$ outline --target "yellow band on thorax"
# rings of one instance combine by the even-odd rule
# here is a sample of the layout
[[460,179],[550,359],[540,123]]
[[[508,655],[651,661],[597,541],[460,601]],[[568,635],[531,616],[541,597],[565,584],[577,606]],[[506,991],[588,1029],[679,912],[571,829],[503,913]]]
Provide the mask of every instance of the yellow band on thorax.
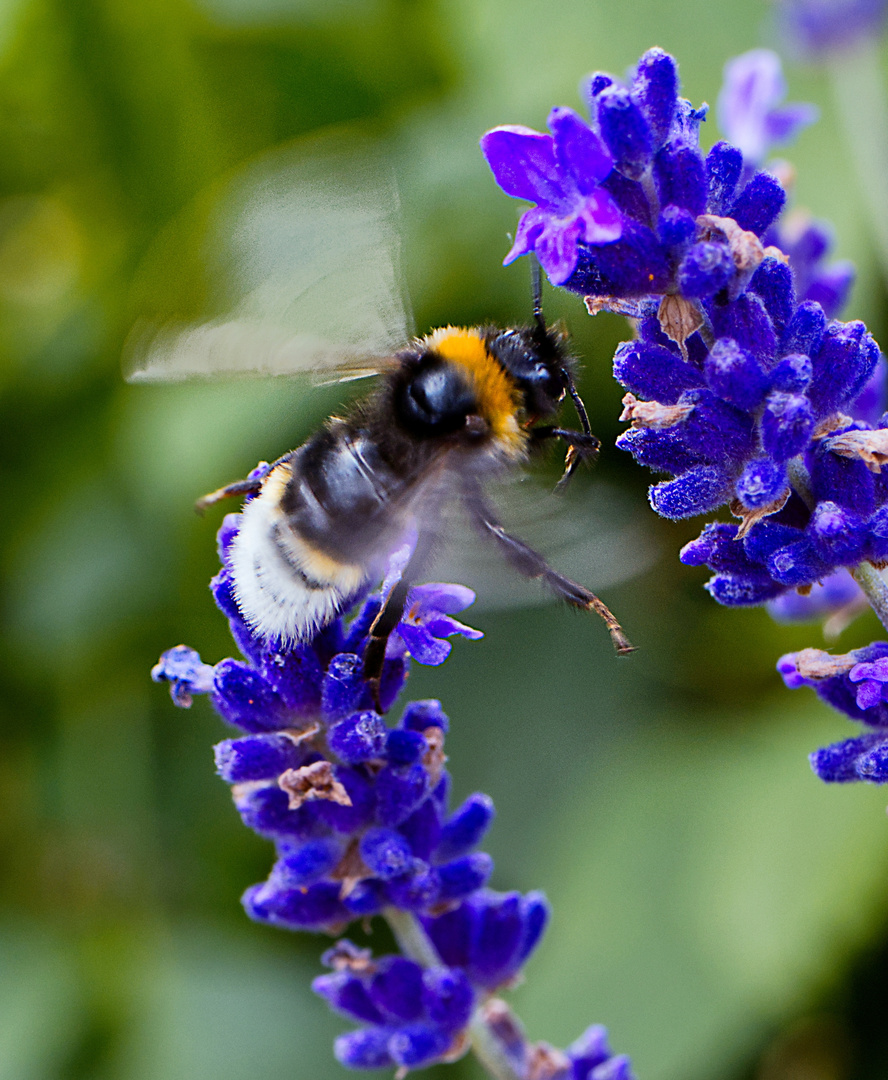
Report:
[[518,421],[520,398],[517,386],[498,360],[491,356],[477,330],[448,326],[436,330],[425,339],[429,347],[448,361],[464,369],[476,396],[479,412],[490,426],[492,434],[514,452],[520,452],[523,448],[526,436]]

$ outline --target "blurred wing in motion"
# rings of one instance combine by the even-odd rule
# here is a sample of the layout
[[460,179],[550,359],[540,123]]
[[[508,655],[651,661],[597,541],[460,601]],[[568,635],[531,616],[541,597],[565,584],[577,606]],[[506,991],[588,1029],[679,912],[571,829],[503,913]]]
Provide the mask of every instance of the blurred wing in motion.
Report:
[[[555,569],[598,593],[646,571],[660,556],[642,515],[631,499],[609,484],[596,482],[563,496],[555,496],[542,479],[525,475],[512,482],[489,486],[488,493],[505,527],[540,552]],[[478,537],[455,501],[445,514],[438,553],[424,580],[460,582],[470,587],[478,594],[473,610],[498,610],[527,607],[552,602],[552,594],[541,585],[521,577],[503,559],[495,547]]]
[[376,373],[390,354],[405,345],[411,334],[400,263],[399,200],[394,177],[376,143],[342,130],[292,143],[263,156],[205,194],[164,232],[142,270],[135,299],[139,319],[126,347],[124,362],[129,381],[165,381],[220,374],[277,375],[311,371],[327,382]]

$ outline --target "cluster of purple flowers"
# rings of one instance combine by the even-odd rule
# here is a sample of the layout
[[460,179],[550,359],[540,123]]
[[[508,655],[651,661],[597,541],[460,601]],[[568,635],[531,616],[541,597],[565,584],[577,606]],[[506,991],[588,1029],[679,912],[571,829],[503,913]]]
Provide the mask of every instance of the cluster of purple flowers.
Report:
[[[676,63],[669,55],[655,48],[643,56],[628,86],[601,72],[584,83],[592,122],[562,108],[552,111],[549,136],[518,128],[497,128],[485,135],[481,146],[502,189],[537,204],[525,214],[508,260],[533,250],[552,281],[583,295],[590,313],[608,309],[631,317],[636,337],[617,348],[613,372],[626,389],[623,418],[632,424],[616,442],[640,463],[671,478],[650,487],[651,506],[664,517],[681,519],[728,508],[738,522],[713,522],[682,550],[681,561],[715,571],[706,588],[719,602],[731,606],[770,603],[778,617],[796,617],[814,608],[858,610],[860,593],[847,571],[888,565],[888,413],[882,416],[885,366],[878,346],[863,323],[837,320],[854,276],[848,263],[828,264],[829,230],[798,215],[784,217],[786,167],[759,170],[769,150],[816,118],[810,107],[783,104],[785,88],[777,56],[761,49],[729,62],[719,106],[722,125],[742,146],[719,141],[704,155],[697,134],[705,114],[680,97]],[[815,683],[823,696],[867,724],[884,725],[878,675],[865,674],[883,654],[876,645],[840,673]],[[854,778],[888,779],[874,764],[875,736],[866,736],[855,769]],[[849,779],[852,769],[837,765],[835,747],[813,762],[824,779]],[[846,687],[860,677],[856,695]]]
[[822,650],[810,648],[781,657],[777,668],[789,689],[811,686],[825,702],[865,726],[865,734],[838,742],[814,752],[810,758],[815,773],[826,782],[847,782],[864,780],[874,783],[888,783],[888,642],[877,642],[844,655],[832,655]]
[[[638,337],[618,348],[613,371],[628,391],[624,416],[633,425],[617,442],[641,463],[674,477],[651,488],[653,509],[676,520],[730,505],[741,524],[711,526],[682,553],[686,563],[707,563],[716,573],[708,588],[724,604],[757,604],[795,588],[810,586],[838,567],[888,558],[888,493],[880,469],[888,433],[845,414],[875,372],[881,353],[862,322],[838,323],[816,298],[798,298],[793,256],[805,296],[820,295],[834,311],[849,285],[848,268],[818,273],[827,246],[823,231],[810,225],[796,236],[791,255],[779,249],[785,192],[775,176],[749,166],[739,148],[720,141],[704,156],[697,131],[703,114],[679,97],[677,68],[672,57],[657,49],[645,53],[629,88],[600,73],[586,83],[595,126],[555,109],[551,137],[495,128],[482,141],[497,180],[508,189],[565,185],[568,176],[577,192],[596,184],[619,214],[619,239],[576,240],[570,268],[560,263],[557,276],[567,288],[585,295],[590,310],[613,309],[633,314]],[[760,152],[774,126],[774,114],[740,86],[722,105]],[[512,251],[535,249],[545,268],[550,255],[547,235],[563,224],[560,206],[540,202]],[[811,492],[798,493],[790,480],[795,461],[805,459],[811,474]],[[776,128],[782,137],[809,119],[801,110],[784,108]],[[544,171],[539,152],[531,160],[530,141],[550,140],[553,165]],[[594,145],[600,155],[585,184],[582,171]],[[599,158],[612,163],[605,176]],[[757,123],[761,137],[748,135]]]
[[[216,746],[217,772],[231,785],[235,805],[245,825],[274,842],[277,858],[266,881],[248,888],[242,902],[250,918],[288,929],[341,934],[351,921],[377,916],[409,918],[437,962],[429,965],[424,957],[390,956],[377,958],[343,940],[325,956],[334,973],[316,979],[315,990],[336,1009],[364,1026],[336,1040],[339,1061],[353,1068],[414,1068],[459,1057],[469,1046],[469,1024],[498,988],[512,984],[545,930],[549,910],[543,894],[497,893],[485,887],[494,866],[489,855],[475,850],[495,816],[487,795],[473,794],[454,810],[448,808],[450,783],[443,746],[449,722],[438,701],[410,701],[392,727],[376,709],[361,661],[371,625],[381,606],[381,593],[356,599],[356,615],[334,621],[305,644],[270,643],[254,635],[238,610],[226,561],[240,518],[229,514],[218,535],[223,568],[210,585],[244,659],[205,664],[194,650],[182,644],[164,653],[151,676],[169,683],[173,702],[189,708],[195,694],[206,694],[224,720],[242,733]],[[391,709],[406,680],[408,657],[426,664],[441,664],[450,650],[449,636],[476,638],[481,634],[451,617],[471,603],[475,595],[464,586],[435,584],[413,588],[402,620],[390,640],[379,689],[381,709]],[[570,1080],[605,1077],[594,1069],[613,1058],[599,1037],[598,1058],[574,1069]]]

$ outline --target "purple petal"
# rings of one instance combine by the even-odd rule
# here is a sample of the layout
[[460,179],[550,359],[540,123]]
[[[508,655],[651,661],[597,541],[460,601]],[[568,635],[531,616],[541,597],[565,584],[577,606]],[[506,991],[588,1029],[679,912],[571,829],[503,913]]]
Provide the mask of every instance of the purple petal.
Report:
[[879,704],[882,698],[882,683],[874,680],[864,680],[857,686],[856,701],[858,708],[865,710]]
[[791,141],[803,128],[816,122],[819,117],[819,111],[815,105],[804,103],[796,103],[772,110],[765,119],[764,128],[765,134],[769,142],[773,145],[783,144]]
[[377,1069],[391,1066],[393,1061],[388,1048],[388,1044],[392,1030],[382,1027],[362,1028],[337,1037],[334,1043],[334,1055],[339,1062],[348,1068],[359,1069]]
[[436,666],[444,662],[451,651],[452,647],[449,641],[434,638],[425,627],[417,626],[401,622],[394,633],[402,638],[410,655],[418,662],[425,665]]
[[575,217],[560,219],[549,217],[543,230],[537,239],[535,249],[539,262],[553,285],[561,285],[570,277],[576,267],[578,256],[577,242],[582,231],[582,225],[579,219]]
[[463,585],[447,583],[431,583],[413,588],[409,594],[407,609],[411,613],[415,610],[419,619],[431,612],[441,613],[450,615],[462,611],[474,603],[476,596],[474,591]]
[[796,659],[798,655],[797,653],[788,653],[780,657],[776,666],[778,672],[782,677],[787,688],[794,689],[809,685],[809,681],[799,673]]
[[724,70],[724,83],[718,99],[719,124],[730,142],[739,147],[747,161],[754,163],[761,162],[768,150],[765,133],[765,120],[768,114],[785,95],[786,89],[779,57],[771,50],[755,49],[734,58],[726,63]]
[[425,623],[425,627],[434,638],[445,638],[455,635],[459,635],[471,640],[478,640],[484,637],[483,632],[460,622],[448,616],[441,616],[430,619]]
[[605,145],[588,124],[572,109],[562,107],[551,110],[547,124],[554,137],[555,158],[562,173],[564,187],[570,181],[581,195],[590,195],[596,187],[613,170],[613,160]]
[[591,244],[609,243],[620,239],[622,232],[622,217],[618,206],[610,194],[603,190],[596,190],[583,198],[577,207],[577,216],[582,223],[585,242]]
[[400,636],[398,629],[389,636],[386,648],[386,660],[403,660],[408,654],[408,650],[406,644]]
[[850,682],[858,682],[866,679],[881,682],[888,682],[888,657],[883,657],[874,661],[858,663],[849,672]]
[[517,258],[533,251],[538,238],[548,219],[547,212],[536,207],[525,212],[520,219],[513,245],[503,260],[503,265],[508,265]]
[[724,85],[718,103],[720,125],[730,141],[739,147],[748,163],[760,164],[772,146],[789,141],[805,126],[814,122],[819,114],[814,105],[794,104],[777,108],[787,92],[778,54],[766,49],[756,49],[735,58],[726,64]]
[[769,109],[785,98],[787,88],[779,55],[772,50],[760,48],[750,50],[731,59],[724,65],[724,92],[728,92],[737,107],[748,111]]
[[501,126],[487,132],[481,139],[481,147],[497,183],[508,195],[544,205],[561,205],[566,197],[557,166],[553,138],[522,126]]

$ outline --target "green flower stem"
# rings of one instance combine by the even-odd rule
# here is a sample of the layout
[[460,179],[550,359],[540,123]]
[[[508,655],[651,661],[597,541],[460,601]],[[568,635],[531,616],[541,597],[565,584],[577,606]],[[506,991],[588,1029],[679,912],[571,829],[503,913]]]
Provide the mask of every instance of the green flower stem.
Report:
[[888,630],[888,586],[877,569],[869,562],[865,561],[851,569],[852,576],[865,594],[877,616],[884,627]]
[[424,967],[441,966],[442,962],[434,946],[415,916],[408,912],[392,907],[388,907],[382,912],[394,935],[401,952],[407,957]]
[[482,1005],[476,1009],[469,1026],[470,1041],[474,1052],[480,1063],[494,1080],[522,1080],[505,1053],[502,1044],[486,1021]]
[[[494,1080],[522,1080],[507,1057],[500,1042],[486,1021],[483,1005],[476,1008],[469,1026],[469,1035],[472,1048],[481,1065]],[[403,955],[426,967],[441,965],[441,960],[432,943],[416,918],[410,913],[394,908],[386,908],[384,914]]]
[[[864,561],[849,570],[854,579],[860,587],[883,626],[888,630],[888,586],[877,569],[869,561]],[[809,508],[813,510],[815,503],[811,486],[810,475],[801,457],[796,457],[788,463],[788,474],[792,486]]]
[[878,38],[863,43],[852,52],[832,59],[827,66],[841,126],[854,162],[856,174],[884,276],[888,278],[888,99]]

